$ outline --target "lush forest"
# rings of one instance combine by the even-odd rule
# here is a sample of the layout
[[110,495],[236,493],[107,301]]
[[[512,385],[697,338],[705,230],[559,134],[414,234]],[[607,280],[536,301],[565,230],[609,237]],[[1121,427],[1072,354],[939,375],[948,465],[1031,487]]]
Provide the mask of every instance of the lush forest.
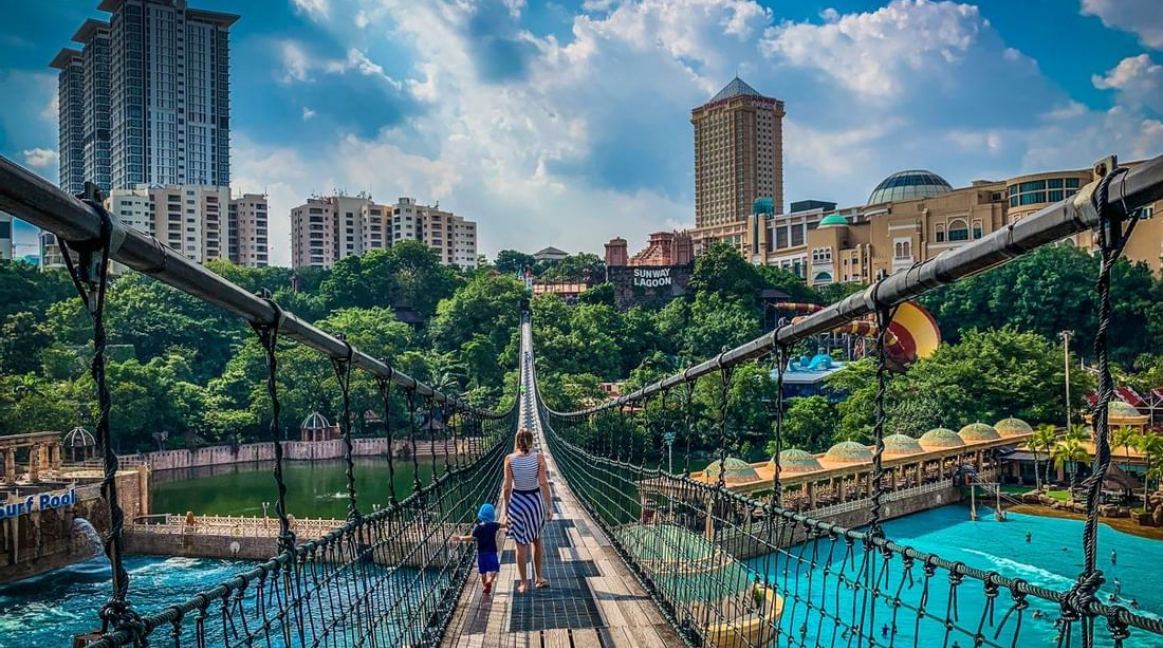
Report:
[[[342,259],[330,270],[250,269],[213,261],[207,267],[249,290],[269,289],[279,305],[331,333],[344,333],[355,346],[424,381],[485,406],[506,406],[513,397],[516,377],[518,304],[527,294],[517,276],[527,267],[547,281],[600,280],[603,268],[597,255],[578,254],[556,262],[536,262],[525,253],[503,250],[494,264],[468,272],[442,267],[433,253],[420,244],[404,243],[387,251]],[[954,427],[977,420],[992,422],[1011,413],[1035,423],[1062,419],[1063,365],[1057,331],[1075,331],[1074,360],[1087,359],[1095,327],[1095,259],[1078,249],[1064,246],[1042,249],[1003,268],[927,295],[923,302],[938,317],[947,345],[890,383],[890,427],[913,434],[938,424]],[[107,304],[114,431],[122,452],[159,447],[154,432],[168,431],[168,448],[261,440],[269,408],[264,387],[265,363],[255,336],[244,321],[132,271],[112,280]],[[715,246],[697,259],[688,295],[657,309],[616,310],[611,285],[598,283],[571,305],[551,294],[532,300],[541,387],[549,406],[563,410],[601,401],[603,382],[625,381],[625,390],[640,386],[761,334],[764,320],[760,290],[779,288],[795,300],[827,304],[863,287],[848,285],[812,290],[787,271],[750,265],[728,246]],[[0,263],[0,430],[5,434],[93,425],[95,389],[87,371],[92,327],[65,272],[44,272],[20,263]],[[1121,263],[1114,281],[1116,323],[1111,345],[1125,383],[1140,387],[1163,385],[1163,358],[1154,351],[1163,335],[1163,287],[1145,267]],[[786,411],[787,443],[817,451],[837,439],[867,439],[872,420],[872,364],[861,360],[835,376],[831,386],[846,397],[837,404],[821,397],[789,399]],[[340,393],[328,359],[286,340],[280,348],[281,427],[292,434],[306,414],[317,410],[335,420]],[[775,383],[769,359],[734,370],[727,391],[733,450],[744,455],[760,456],[770,440]],[[696,449],[709,447],[722,384],[706,378],[690,394]],[[355,434],[383,433],[366,413],[383,411],[374,381],[356,371],[352,390]],[[680,425],[682,412],[677,398],[651,403],[654,433]],[[1076,365],[1072,407],[1080,409],[1093,380]],[[399,308],[420,315],[426,323],[412,327],[396,318]],[[407,421],[402,400],[391,407],[394,424]],[[658,438],[642,439],[643,447],[659,448]],[[795,353],[815,353],[810,340]]]

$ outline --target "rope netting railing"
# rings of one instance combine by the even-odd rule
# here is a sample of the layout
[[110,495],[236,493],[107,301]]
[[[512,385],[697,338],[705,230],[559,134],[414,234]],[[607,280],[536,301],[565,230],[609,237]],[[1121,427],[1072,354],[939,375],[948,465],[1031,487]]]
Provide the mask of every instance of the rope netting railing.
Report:
[[[436,390],[355,349],[341,334],[330,335],[281,310],[266,291],[256,296],[171,251],[151,237],[123,227],[104,209],[99,190],[91,182],[77,201],[0,157],[0,202],[21,216],[57,234],[69,273],[93,324],[92,370],[98,401],[97,438],[102,451],[101,496],[108,508],[110,525],[102,540],[112,569],[112,595],[98,613],[100,630],[75,637],[74,644],[98,647],[161,645],[302,647],[429,646],[439,643],[474,559],[471,547],[450,542],[474,521],[479,493],[499,490],[506,442],[516,430],[517,407],[493,412]],[[274,451],[273,481],[278,532],[272,559],[242,569],[237,575],[186,600],[146,615],[133,607],[131,576],[124,566],[124,515],[117,491],[118,461],[110,428],[111,399],[105,376],[106,335],[103,319],[110,261],[115,259],[248,320],[264,352],[270,420],[268,435]],[[278,387],[280,339],[284,335],[329,357],[339,387],[348,515],[345,523],[318,539],[297,542],[287,507]],[[383,401],[390,497],[385,507],[366,515],[358,508],[352,435],[351,388],[355,368],[372,373]],[[394,434],[390,412],[393,388],[405,390],[409,447],[416,448],[418,420],[425,420],[431,448],[431,483],[422,484],[415,451],[412,455],[413,490],[400,500],[395,481]],[[437,452],[443,454],[443,471],[437,464]]]
[[[1128,170],[1114,167],[1073,201],[1064,201],[988,237],[881,280],[864,292],[693,367],[599,406],[572,412],[555,412],[539,401],[547,442],[566,481],[685,641],[691,646],[888,646],[1058,646],[1163,646],[1163,619],[1099,599],[1104,576],[1097,566],[1097,530],[1102,478],[1111,459],[1107,407],[1113,393],[1106,338],[1110,320],[1110,273],[1137,221],[1139,208],[1163,195],[1163,183],[1157,175],[1149,190],[1132,182]],[[984,271],[1034,248],[1095,226],[1102,260],[1097,284],[1100,324],[1094,345],[1100,396],[1094,411],[1096,452],[1087,486],[1087,515],[1083,535],[1084,569],[1068,587],[1025,581],[1023,571],[1005,574],[917,550],[888,538],[883,524],[891,472],[882,465],[888,377],[885,331],[897,304],[937,287]],[[729,421],[728,394],[732,370],[747,362],[772,363],[781,386],[790,344],[869,312],[879,321],[871,469],[857,487],[869,497],[866,518],[844,527],[785,506],[781,481],[782,414],[773,415],[774,452],[770,495],[761,499],[728,488],[728,454],[741,446]],[[686,448],[680,473],[647,462],[647,440],[661,437],[660,419],[681,437],[668,442]],[[689,472],[691,444],[710,436],[716,461],[695,480]],[[714,404],[705,410],[692,407],[691,396],[699,382]],[[1154,174],[1163,171],[1163,159],[1145,164]]]

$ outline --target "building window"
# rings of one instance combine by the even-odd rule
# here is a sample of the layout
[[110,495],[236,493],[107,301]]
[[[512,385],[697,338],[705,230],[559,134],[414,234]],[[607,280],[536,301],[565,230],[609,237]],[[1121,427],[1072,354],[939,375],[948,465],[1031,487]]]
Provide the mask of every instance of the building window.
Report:
[[894,245],[894,258],[898,260],[906,260],[912,258],[911,243],[912,241],[908,239],[898,239]]
[[935,238],[936,242],[940,243],[945,241],[945,228],[943,224],[937,224],[936,227]]
[[957,219],[949,223],[948,234],[949,241],[954,242],[969,240],[969,231],[966,222],[960,219]]
[[976,218],[973,222],[973,239],[980,239],[983,234],[982,225],[982,221]]

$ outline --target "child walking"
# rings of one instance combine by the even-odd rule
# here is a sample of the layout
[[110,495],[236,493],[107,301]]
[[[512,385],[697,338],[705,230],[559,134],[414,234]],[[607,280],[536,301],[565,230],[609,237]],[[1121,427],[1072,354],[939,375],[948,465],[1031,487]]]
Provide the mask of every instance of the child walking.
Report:
[[465,542],[475,541],[477,545],[477,561],[482,587],[483,594],[489,594],[500,568],[496,538],[498,530],[507,524],[496,522],[496,513],[494,505],[490,503],[481,504],[478,514],[478,520],[469,535],[459,536],[453,536],[453,540]]

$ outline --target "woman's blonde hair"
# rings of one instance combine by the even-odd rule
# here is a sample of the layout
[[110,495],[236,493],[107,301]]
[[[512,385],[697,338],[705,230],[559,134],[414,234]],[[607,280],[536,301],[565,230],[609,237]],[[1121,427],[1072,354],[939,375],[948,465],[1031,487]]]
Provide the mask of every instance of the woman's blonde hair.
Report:
[[528,453],[532,450],[533,442],[533,436],[532,432],[526,429],[521,429],[516,433],[515,448],[524,453]]

